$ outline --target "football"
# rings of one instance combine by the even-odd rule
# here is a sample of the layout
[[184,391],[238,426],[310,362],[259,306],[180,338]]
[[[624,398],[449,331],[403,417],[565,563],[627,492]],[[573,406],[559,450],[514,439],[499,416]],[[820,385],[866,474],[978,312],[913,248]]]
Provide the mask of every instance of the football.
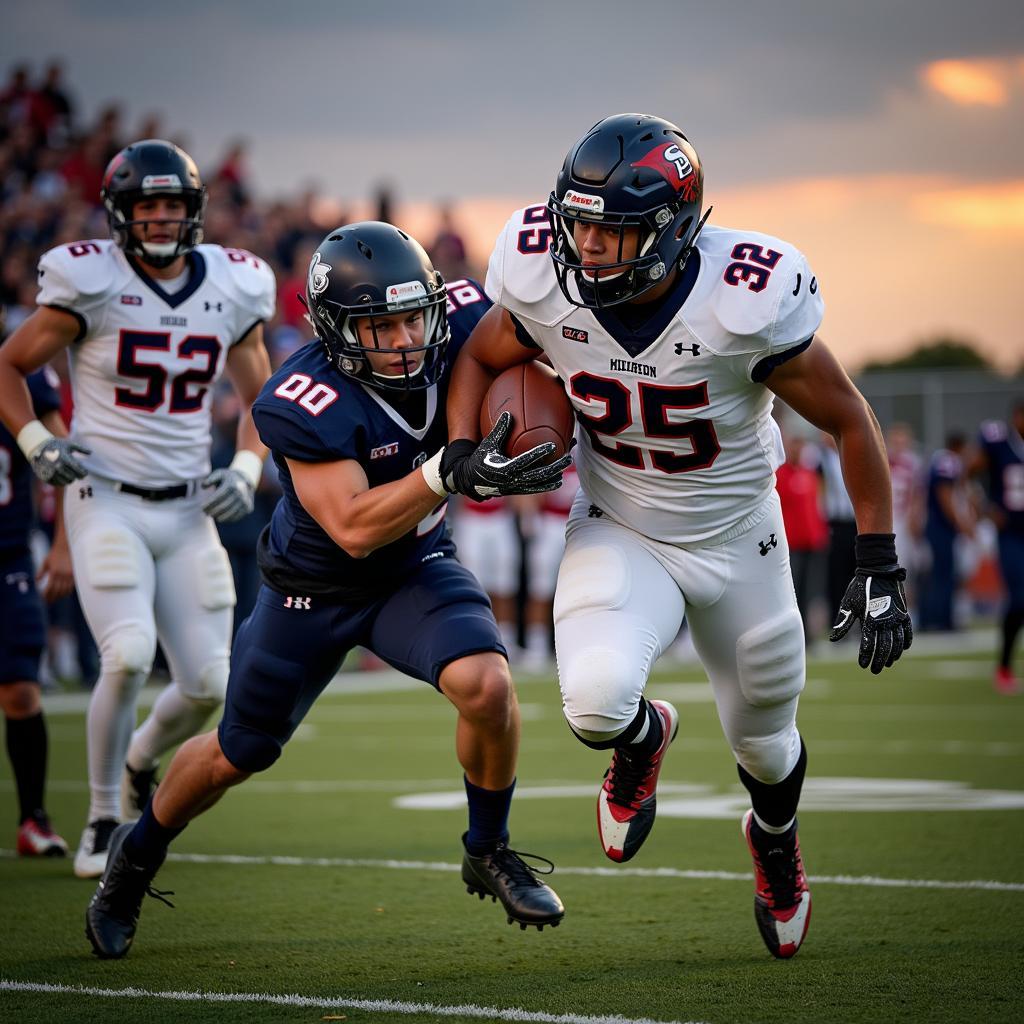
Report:
[[550,463],[567,452],[575,429],[574,412],[560,379],[550,366],[536,361],[530,361],[505,370],[492,382],[481,408],[480,425],[482,435],[489,433],[500,414],[508,410],[512,417],[512,425],[504,449],[508,456],[520,455],[535,446],[549,441],[555,443],[555,450],[545,463]]

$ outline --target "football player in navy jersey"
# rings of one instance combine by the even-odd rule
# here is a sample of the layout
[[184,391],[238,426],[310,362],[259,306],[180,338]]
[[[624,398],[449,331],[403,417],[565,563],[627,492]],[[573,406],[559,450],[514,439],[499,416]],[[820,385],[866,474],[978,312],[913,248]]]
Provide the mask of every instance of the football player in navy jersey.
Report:
[[1007,592],[1007,604],[1002,623],[1002,643],[994,680],[995,690],[1007,696],[1021,693],[1021,684],[1012,667],[1012,657],[1017,638],[1024,623],[1024,398],[1014,403],[1009,422],[988,421],[982,424],[979,441],[979,451],[970,468],[973,473],[985,473],[990,506],[989,513],[997,528],[1000,569]]
[[[494,896],[521,927],[558,924],[565,912],[559,898],[509,846],[508,817],[515,779],[520,720],[504,647],[485,594],[476,580],[457,560],[444,521],[446,500],[457,484],[444,460],[447,429],[445,410],[450,362],[490,304],[471,280],[445,285],[419,244],[390,224],[367,222],[337,228],[323,240],[310,263],[305,297],[317,339],[293,355],[267,383],[253,408],[255,422],[279,469],[283,493],[257,553],[264,581],[255,610],[239,629],[233,652],[225,709],[219,729],[183,744],[137,824],[115,830],[107,869],[87,911],[87,933],[99,957],[123,957],[132,943],[142,899],[175,836],[228,789],[270,766],[351,648],[363,645],[393,666],[436,687],[457,710],[456,750],[464,770],[469,812],[461,877],[471,893]],[[478,457],[459,460],[458,489],[478,499],[504,493],[536,493],[557,488],[568,457],[538,468],[555,446],[547,444],[510,459],[500,450],[510,422],[506,413],[481,445]]]
[[[9,432],[0,423],[0,704],[5,718],[7,747],[19,801],[18,853],[23,856],[66,856],[67,843],[53,830],[44,806],[47,751],[47,733],[40,700],[38,671],[45,640],[45,621],[29,544],[29,531],[34,518],[32,504],[32,470]],[[57,514],[53,545],[38,573],[43,598],[49,602],[69,594],[73,586],[70,555],[61,515]],[[36,417],[56,436],[65,436],[54,372],[48,368],[29,375],[27,383]]]

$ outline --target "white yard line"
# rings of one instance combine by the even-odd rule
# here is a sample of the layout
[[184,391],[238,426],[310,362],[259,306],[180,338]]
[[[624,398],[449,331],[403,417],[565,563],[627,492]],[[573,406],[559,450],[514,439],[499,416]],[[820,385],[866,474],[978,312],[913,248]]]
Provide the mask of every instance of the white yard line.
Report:
[[[460,871],[461,865],[451,862],[353,858],[318,858],[277,855],[260,856],[252,855],[180,853],[170,852],[167,860],[185,863],[224,865],[305,867],[426,871],[452,873]],[[831,875],[811,875],[807,878],[815,884],[866,887],[944,890],[974,890],[1008,892],[1024,892],[1024,883],[989,880],[956,880],[889,878],[873,876]],[[670,868],[586,867],[559,866],[557,875],[611,878],[640,878],[750,882],[752,875],[748,872]],[[17,856],[13,850],[0,849],[0,858],[9,860]]]
[[233,1003],[249,1003],[322,1009],[354,1009],[372,1013],[413,1014],[429,1014],[442,1017],[471,1017],[489,1020],[551,1024],[683,1024],[677,1021],[658,1022],[648,1018],[629,1018],[618,1015],[602,1016],[575,1014],[556,1014],[539,1011],[481,1006],[476,1004],[448,1005],[380,999],[329,998],[288,994],[185,991],[157,991],[134,987],[127,987],[118,989],[45,983],[19,982],[0,979],[0,991],[80,996],[84,995],[118,999],[147,999],[180,1002]]

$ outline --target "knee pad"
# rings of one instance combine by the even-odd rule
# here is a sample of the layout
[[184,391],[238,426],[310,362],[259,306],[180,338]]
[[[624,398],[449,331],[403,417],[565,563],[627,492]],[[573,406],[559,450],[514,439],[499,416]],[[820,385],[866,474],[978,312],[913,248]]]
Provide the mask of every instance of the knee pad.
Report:
[[136,587],[140,581],[140,569],[133,536],[126,529],[109,528],[97,531],[89,536],[85,551],[87,581],[97,589],[118,589]]
[[788,777],[799,760],[801,749],[801,738],[794,722],[776,733],[762,737],[745,737],[734,747],[733,752],[738,764],[759,782],[769,785],[775,785]]
[[233,607],[236,603],[236,595],[229,557],[222,547],[204,549],[199,560],[197,577],[199,598],[203,608],[210,611]]
[[280,757],[283,747],[276,739],[255,729],[236,722],[225,725],[222,720],[218,733],[221,750],[228,761],[238,770],[247,773],[256,773],[270,768]]
[[741,635],[736,644],[736,653],[739,684],[744,697],[754,707],[769,707],[782,704],[799,696],[803,689],[805,680],[805,643],[802,619],[797,608],[789,608],[781,614],[758,625]]
[[595,646],[574,654],[564,667],[560,662],[560,679],[563,701],[563,713],[571,729],[587,743],[602,743],[618,737],[634,720],[645,680],[638,668],[614,648]]
[[224,702],[229,674],[229,662],[226,654],[208,661],[200,670],[195,680],[179,681],[178,685],[183,694],[197,704],[208,706],[211,711]]
[[155,656],[156,636],[138,623],[128,623],[119,627],[106,637],[101,646],[101,654],[104,671],[111,671],[129,676],[136,675],[147,676],[150,670]]

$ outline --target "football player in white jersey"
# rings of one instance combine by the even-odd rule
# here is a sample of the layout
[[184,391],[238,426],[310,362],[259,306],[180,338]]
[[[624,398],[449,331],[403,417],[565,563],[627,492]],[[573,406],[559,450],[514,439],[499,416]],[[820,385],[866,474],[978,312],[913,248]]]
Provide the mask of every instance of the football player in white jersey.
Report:
[[755,917],[767,948],[780,959],[796,954],[810,921],[810,898],[797,841],[796,811],[807,760],[795,717],[805,675],[803,631],[790,572],[786,537],[773,484],[781,446],[771,414],[774,392],[804,417],[836,437],[858,521],[857,573],[844,598],[833,640],[861,619],[860,665],[877,673],[897,659],[912,637],[892,535],[890,482],[884,449],[874,414],[816,333],[824,311],[818,283],[804,256],[791,245],[765,234],[705,226],[702,167],[695,151],[678,127],[657,117],[623,113],[598,122],[569,152],[547,204],[516,212],[503,230],[491,258],[485,289],[495,303],[458,357],[449,398],[450,439],[442,472],[454,483],[477,446],[480,403],[493,376],[510,366],[544,355],[561,376],[581,426],[576,459],[581,485],[569,522],[554,604],[557,661],[564,713],[577,738],[590,747],[615,751],[598,798],[599,836],[607,857],[622,862],[634,856],[653,826],[657,777],[679,721],[670,704],[643,698],[651,665],[674,640],[685,613],[713,688],[721,723],[753,805],[742,826],[755,866]]
[[[113,240],[89,240],[50,249],[40,260],[38,307],[0,350],[0,413],[41,480],[68,487],[65,514],[80,599],[101,653],[101,671],[87,715],[91,809],[73,867],[81,878],[102,874],[110,835],[119,817],[136,818],[149,797],[159,756],[196,732],[224,699],[235,596],[231,571],[212,519],[229,521],[250,513],[265,454],[248,410],[270,372],[261,325],[274,313],[275,277],[265,263],[248,252],[201,244],[206,192],[192,158],[171,143],[147,139],[126,147],[108,165],[101,188]],[[67,348],[74,398],[71,438],[55,438],[32,414],[24,377],[56,356]],[[229,468],[209,471],[211,387],[226,370],[243,406],[235,457]],[[160,694],[149,717],[134,733],[137,692],[149,675],[158,637],[168,658],[172,681]]]

